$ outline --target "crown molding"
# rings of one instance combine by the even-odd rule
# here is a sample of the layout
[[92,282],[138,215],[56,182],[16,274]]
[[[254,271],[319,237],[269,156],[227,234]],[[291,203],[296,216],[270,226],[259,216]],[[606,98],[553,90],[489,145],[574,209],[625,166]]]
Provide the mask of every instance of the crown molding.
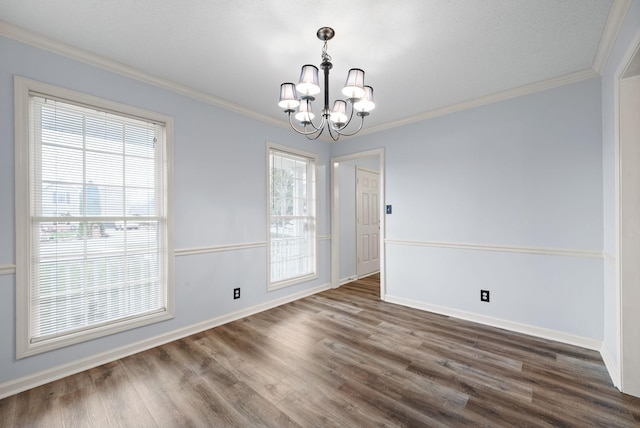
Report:
[[[251,110],[223,99],[136,69],[98,55],[68,45],[10,24],[0,20],[0,35],[42,49],[142,82],[216,106],[283,129],[289,129],[289,123]],[[599,76],[594,64],[594,69],[589,69],[530,84],[436,109],[395,121],[364,129],[358,133],[358,137],[427,120],[433,118],[498,102],[593,78]],[[615,0],[596,57],[600,58],[605,50],[604,45],[608,46],[607,57],[627,11],[632,0]],[[324,136],[319,139],[331,143],[328,137]],[[606,35],[608,45],[602,42]]]
[[595,72],[601,75],[611,52],[632,1],[633,0],[614,0],[604,29],[600,41],[596,54],[594,58],[592,67]]
[[433,110],[403,119],[363,130],[358,135],[364,135],[382,131],[419,122],[433,118],[450,114],[510,99],[543,91],[554,88],[587,80],[600,75],[591,69],[585,70],[530,84],[507,90],[470,100],[444,107]]
[[289,124],[274,118],[245,108],[237,104],[168,80],[136,69],[93,53],[85,51],[7,23],[0,19],[0,35],[74,60],[148,84],[200,101],[282,128],[287,128]]

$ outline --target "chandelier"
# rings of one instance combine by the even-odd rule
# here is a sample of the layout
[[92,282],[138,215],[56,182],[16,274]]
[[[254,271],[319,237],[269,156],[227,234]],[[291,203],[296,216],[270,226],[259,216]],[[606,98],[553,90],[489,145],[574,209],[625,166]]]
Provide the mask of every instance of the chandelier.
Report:
[[[347,100],[338,99],[334,103],[332,109],[329,109],[329,71],[332,67],[331,58],[327,52],[327,42],[333,38],[335,33],[331,27],[322,27],[317,32],[317,38],[324,42],[322,52],[322,61],[320,66],[324,74],[324,107],[321,114],[321,121],[317,126],[313,121],[315,117],[311,104],[315,99],[314,95],[320,94],[321,90],[319,85],[318,70],[316,66],[307,64],[302,67],[299,81],[296,86],[292,83],[283,83],[280,87],[280,94],[279,105],[289,117],[289,122],[293,130],[312,140],[317,139],[326,128],[333,141],[337,141],[341,136],[349,136],[354,135],[362,129],[365,118],[375,106],[372,86],[364,86],[364,71],[356,67],[349,70],[346,82],[341,92]],[[350,125],[355,113],[360,119],[358,127],[347,132],[346,128]],[[294,125],[293,117],[300,125]]]

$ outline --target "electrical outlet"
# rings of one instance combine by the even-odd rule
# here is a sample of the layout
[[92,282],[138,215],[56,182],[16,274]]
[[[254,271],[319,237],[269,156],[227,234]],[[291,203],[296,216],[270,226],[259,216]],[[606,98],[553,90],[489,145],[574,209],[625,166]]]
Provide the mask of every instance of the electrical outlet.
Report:
[[481,290],[480,295],[482,303],[483,302],[490,302],[490,291],[488,290]]
[[240,298],[240,288],[234,288],[233,292],[233,296],[234,300]]

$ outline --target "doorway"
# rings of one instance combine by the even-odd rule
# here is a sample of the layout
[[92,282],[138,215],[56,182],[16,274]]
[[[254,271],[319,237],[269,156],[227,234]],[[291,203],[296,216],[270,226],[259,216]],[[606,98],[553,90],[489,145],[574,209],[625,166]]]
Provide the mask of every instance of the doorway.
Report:
[[379,241],[380,229],[379,196],[379,176],[378,172],[356,167],[356,255],[357,277],[361,278],[378,272],[380,268],[379,250],[380,246]]
[[[383,301],[385,297],[384,235],[385,225],[383,213],[384,209],[384,149],[377,149],[331,158],[331,283],[334,288],[358,278],[356,239],[357,234],[355,217],[356,209],[356,166],[372,171],[376,171],[379,175],[379,188],[377,202],[374,206],[375,215],[379,221],[378,235],[375,239],[378,254],[380,278],[380,297]],[[353,222],[348,216],[351,211],[353,212]]]
[[619,256],[619,352],[620,388],[622,392],[640,397],[640,331],[638,327],[640,323],[640,263],[640,196],[640,109],[640,33],[638,33],[631,57],[626,63],[618,81],[618,114],[619,148],[618,152],[619,184],[618,192],[619,200],[619,228],[618,232]]

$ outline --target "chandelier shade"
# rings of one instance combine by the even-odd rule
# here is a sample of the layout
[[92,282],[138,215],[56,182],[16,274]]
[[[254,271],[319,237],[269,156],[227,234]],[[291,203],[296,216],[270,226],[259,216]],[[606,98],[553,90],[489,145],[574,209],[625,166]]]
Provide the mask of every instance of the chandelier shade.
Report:
[[300,80],[296,86],[296,91],[304,96],[310,96],[315,95],[321,92],[321,89],[319,85],[318,70],[317,66],[311,65],[304,65],[301,70]]
[[298,111],[295,115],[296,120],[297,120],[302,124],[310,124],[315,116],[311,110],[311,102],[309,99],[305,99],[299,104]]
[[364,82],[364,71],[360,69],[354,68],[349,70],[347,78],[345,85],[342,90],[342,94],[349,98],[359,99],[365,95]]
[[286,110],[294,109],[298,107],[300,103],[297,94],[295,86],[293,83],[282,83],[280,90],[280,99],[278,105],[282,108]]
[[364,86],[365,95],[353,104],[354,110],[361,112],[369,112],[375,108],[375,105],[373,93],[373,88],[370,86]]
[[330,121],[334,123],[337,128],[342,128],[346,123],[348,119],[346,112],[346,102],[342,100],[336,100],[330,115]]
[[[324,94],[324,106],[321,112],[321,119],[319,125],[313,122],[316,116],[313,112],[312,105],[316,95],[321,93],[319,74],[319,68],[314,65],[308,64],[302,66],[298,83],[282,83],[280,89],[280,98],[278,104],[288,116],[290,125],[294,131],[305,136],[309,139],[318,139],[326,128],[332,141],[336,141],[342,136],[349,136],[354,135],[362,129],[365,119],[375,107],[372,87],[365,84],[365,71],[359,68],[350,68],[345,84],[341,92],[347,99],[337,99],[330,110],[329,105],[329,71],[333,67],[332,60],[327,51],[327,42],[333,38],[335,33],[331,27],[322,27],[317,32],[317,38],[324,42],[322,51],[320,68],[323,72]],[[360,118],[357,127],[351,125],[351,130],[346,131],[355,116]],[[294,119],[299,123],[294,125]]]

